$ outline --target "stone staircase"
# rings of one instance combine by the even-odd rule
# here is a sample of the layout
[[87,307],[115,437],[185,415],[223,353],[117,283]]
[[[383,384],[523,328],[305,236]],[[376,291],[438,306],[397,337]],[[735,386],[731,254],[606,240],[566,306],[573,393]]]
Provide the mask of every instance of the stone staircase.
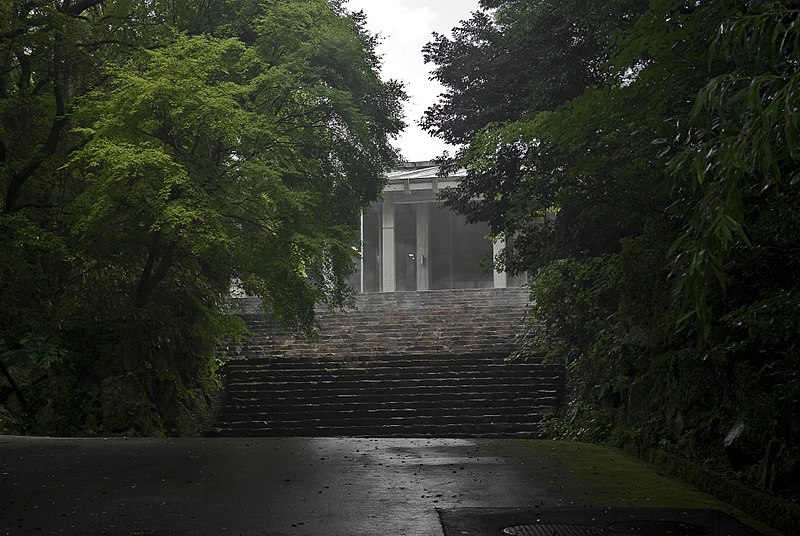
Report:
[[219,356],[226,361],[223,370],[225,392],[217,423],[210,436],[281,436],[464,437],[468,436],[539,437],[543,416],[558,406],[563,395],[563,369],[543,364],[539,356],[507,363],[506,356],[517,347],[516,339],[527,305],[527,291],[520,289],[437,291],[363,295],[358,297],[356,310],[345,313],[318,311],[319,333],[313,340],[298,336],[273,323],[267,322],[257,312],[257,302],[247,299],[240,300],[238,313],[247,321],[254,335],[247,343],[219,348]]

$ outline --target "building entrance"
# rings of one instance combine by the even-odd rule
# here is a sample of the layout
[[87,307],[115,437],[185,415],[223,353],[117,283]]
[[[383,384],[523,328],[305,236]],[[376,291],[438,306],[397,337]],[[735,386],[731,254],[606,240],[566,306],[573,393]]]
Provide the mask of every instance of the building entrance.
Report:
[[456,214],[441,206],[438,200],[440,188],[454,187],[465,174],[463,170],[447,177],[440,177],[436,166],[429,162],[406,164],[402,169],[389,173],[382,200],[373,204],[362,218],[362,252],[355,288],[361,292],[419,291],[464,288],[505,288],[509,282],[505,273],[493,271],[492,260],[504,247],[502,239],[492,242],[488,236],[489,230],[487,224],[468,224],[463,216]]
[[395,255],[396,291],[417,291],[417,220],[417,213],[415,205],[398,205],[395,211],[395,240],[396,250]]

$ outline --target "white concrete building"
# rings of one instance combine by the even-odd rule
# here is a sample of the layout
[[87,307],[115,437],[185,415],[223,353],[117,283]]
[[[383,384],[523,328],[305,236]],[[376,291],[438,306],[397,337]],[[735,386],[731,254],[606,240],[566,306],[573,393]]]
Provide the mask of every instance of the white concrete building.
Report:
[[444,208],[438,200],[438,193],[445,188],[455,186],[460,178],[465,176],[465,170],[445,177],[438,177],[438,167],[432,162],[404,163],[401,168],[390,172],[383,193],[383,200],[375,203],[362,217],[362,255],[357,276],[352,285],[362,293],[469,288],[502,288],[524,284],[522,278],[510,278],[504,273],[491,270],[491,259],[505,246],[501,240],[493,243],[488,238],[489,229],[487,224],[468,224],[464,217]]

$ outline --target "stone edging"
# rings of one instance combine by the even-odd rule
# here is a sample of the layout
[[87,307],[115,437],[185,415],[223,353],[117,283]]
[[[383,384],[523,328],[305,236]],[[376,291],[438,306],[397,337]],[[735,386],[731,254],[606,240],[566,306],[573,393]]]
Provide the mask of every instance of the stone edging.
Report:
[[751,488],[741,483],[710,471],[700,465],[672,454],[660,449],[639,447],[631,444],[622,447],[622,450],[666,472],[672,476],[737,508],[769,526],[787,535],[795,532],[800,525],[800,507],[779,498]]

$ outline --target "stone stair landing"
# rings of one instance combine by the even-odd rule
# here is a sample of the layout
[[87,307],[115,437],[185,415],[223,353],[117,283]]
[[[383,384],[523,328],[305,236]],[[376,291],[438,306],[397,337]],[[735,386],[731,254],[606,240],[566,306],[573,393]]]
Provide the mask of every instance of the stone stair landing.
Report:
[[287,357],[356,358],[394,355],[477,354],[487,352],[492,354],[509,353],[519,346],[515,344],[528,303],[528,290],[520,288],[505,289],[467,289],[358,295],[356,301],[356,311],[334,312],[319,308],[316,313],[320,329],[316,337],[310,339],[292,332],[278,324],[264,319],[259,311],[259,301],[253,298],[238,299],[234,311],[245,319],[254,336],[241,345],[227,345],[218,349],[218,355],[222,360],[275,356]]

